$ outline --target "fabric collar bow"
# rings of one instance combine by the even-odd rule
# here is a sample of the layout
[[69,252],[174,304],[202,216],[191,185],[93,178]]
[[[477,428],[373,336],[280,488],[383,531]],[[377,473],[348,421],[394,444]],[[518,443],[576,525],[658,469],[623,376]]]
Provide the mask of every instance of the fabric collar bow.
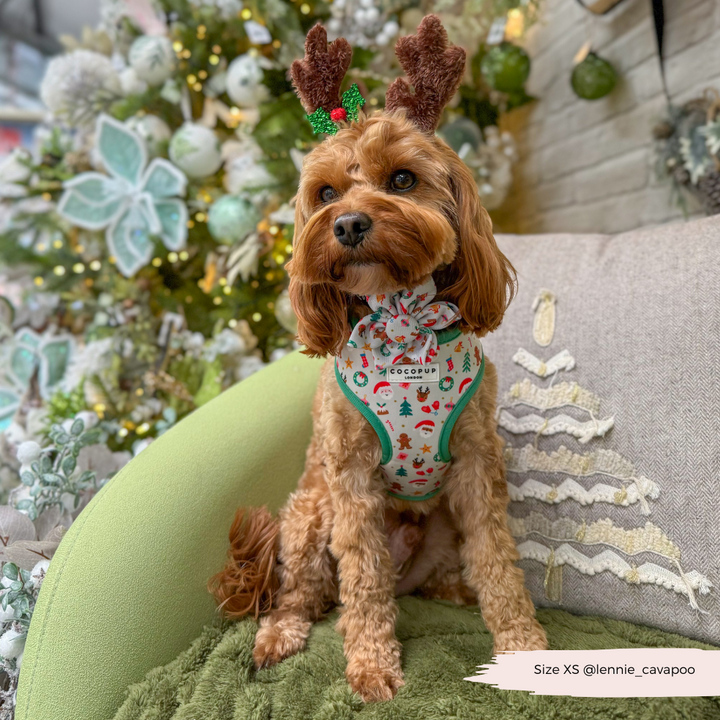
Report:
[[376,368],[381,369],[388,363],[413,362],[423,365],[431,361],[437,353],[438,340],[435,331],[445,328],[460,318],[459,309],[454,304],[441,301],[432,302],[436,292],[435,282],[431,279],[412,290],[405,290],[392,295],[382,294],[365,297],[373,312],[360,320],[353,330],[348,345],[372,351]]

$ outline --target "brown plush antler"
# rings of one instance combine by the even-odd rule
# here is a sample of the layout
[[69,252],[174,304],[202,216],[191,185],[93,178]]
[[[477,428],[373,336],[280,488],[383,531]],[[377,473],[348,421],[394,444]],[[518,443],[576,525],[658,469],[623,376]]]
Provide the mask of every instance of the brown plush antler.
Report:
[[305,45],[305,56],[303,60],[297,60],[292,63],[290,73],[298,96],[307,113],[311,114],[320,107],[329,112],[341,105],[340,88],[351,61],[352,51],[350,44],[343,38],[339,38],[328,45],[326,30],[318,23],[307,34]]
[[[391,112],[402,107],[407,110],[407,116],[424,132],[433,133],[439,121],[443,108],[456,92],[463,76],[465,64],[465,52],[462,48],[449,44],[447,34],[437,15],[427,15],[422,21],[415,35],[402,37],[397,41],[395,52],[409,79],[399,78],[392,83],[386,92],[386,111]],[[414,89],[412,93],[410,82]]]

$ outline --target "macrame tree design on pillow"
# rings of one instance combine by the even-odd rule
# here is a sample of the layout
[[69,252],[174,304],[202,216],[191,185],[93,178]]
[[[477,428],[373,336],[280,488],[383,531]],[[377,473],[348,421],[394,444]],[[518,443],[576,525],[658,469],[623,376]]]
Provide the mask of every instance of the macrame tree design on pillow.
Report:
[[[457,91],[464,73],[466,58],[464,49],[449,43],[447,33],[437,15],[428,15],[421,21],[416,34],[399,38],[394,51],[408,78],[397,78],[387,90],[385,111],[389,113],[402,112],[423,132],[433,134],[439,122],[444,108]],[[310,30],[306,38],[304,59],[293,62],[290,71],[295,89],[315,133],[335,134],[344,122],[357,121],[365,101],[355,83],[340,97],[340,89],[352,58],[352,49],[346,39],[340,37],[328,45],[326,30],[319,24]]]
[[[521,347],[512,358],[514,362],[536,378],[515,382],[498,408],[498,426],[512,435],[534,434],[536,441],[523,445],[507,442],[504,453],[508,475],[508,493],[512,502],[538,501],[546,506],[561,505],[567,509],[563,513],[533,511],[519,518],[509,514],[510,530],[517,539],[519,558],[538,562],[546,566],[544,585],[546,598],[562,603],[563,567],[568,565],[588,577],[607,571],[631,585],[654,584],[684,595],[693,609],[699,610],[698,595],[708,595],[713,585],[703,573],[683,569],[681,549],[660,527],[648,521],[626,529],[609,518],[587,522],[583,512],[571,506],[573,502],[582,507],[607,505],[625,509],[637,505],[644,517],[652,514],[651,503],[661,495],[658,484],[637,471],[632,461],[612,450],[600,448],[581,453],[574,452],[563,445],[550,453],[540,447],[542,438],[557,434],[573,437],[584,446],[605,436],[615,425],[615,417],[600,417],[601,398],[575,381],[555,381],[561,373],[571,372],[576,366],[575,358],[565,349],[544,361]],[[556,296],[548,290],[541,290],[533,303],[533,340],[542,348],[551,346],[554,337]],[[645,554],[654,555],[658,562],[637,562]],[[535,473],[558,478],[554,481],[538,480]],[[516,409],[521,406],[532,411],[517,414]],[[535,385],[537,379],[550,381],[545,385]],[[565,408],[573,408],[574,415],[563,413]]]

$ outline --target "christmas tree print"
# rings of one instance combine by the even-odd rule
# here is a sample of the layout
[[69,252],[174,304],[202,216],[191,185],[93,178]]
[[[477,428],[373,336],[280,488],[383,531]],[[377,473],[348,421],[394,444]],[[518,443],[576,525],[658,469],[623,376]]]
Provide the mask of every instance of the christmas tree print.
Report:
[[[536,509],[520,518],[508,513],[508,524],[517,541],[517,549],[521,559],[530,559],[545,565],[543,585],[547,599],[560,603],[563,595],[563,568],[567,566],[590,578],[608,572],[631,586],[648,585],[661,586],[687,598],[692,609],[699,610],[698,595],[708,595],[713,586],[706,576],[694,569],[689,571],[682,569],[682,551],[661,528],[648,520],[637,523],[631,519],[634,504],[644,516],[652,514],[651,502],[658,499],[661,491],[656,483],[640,474],[631,460],[606,447],[594,449],[590,442],[596,442],[614,427],[615,417],[600,418],[601,398],[576,382],[555,380],[558,372],[571,372],[577,364],[567,348],[547,360],[542,360],[521,347],[511,359],[535,378],[517,382],[511,387],[499,409],[498,425],[512,436],[534,434],[533,442],[506,442],[504,453],[508,477],[508,493],[512,502],[538,501],[545,506],[561,506],[554,512]],[[554,331],[554,295],[543,289],[533,305],[536,314],[533,338],[540,347],[551,347]],[[623,522],[610,517],[599,521],[587,516],[584,507],[605,503],[615,507]],[[578,440],[579,447],[575,450],[565,446],[544,448],[544,437],[563,433]],[[553,301],[553,317],[538,319],[538,315],[547,312],[547,304],[539,301],[551,296]],[[638,556],[642,553],[654,553],[653,562],[643,562]],[[531,409],[530,413],[514,414],[518,406]],[[563,413],[567,407],[573,408],[573,416]],[[546,477],[539,480],[534,473],[543,473]]]
[[402,465],[396,471],[396,476],[402,477],[406,477],[407,476],[407,472]]
[[462,369],[463,372],[470,372],[471,368],[471,357],[469,351],[466,351],[464,357]]
[[413,415],[412,409],[410,403],[408,402],[406,397],[403,398],[403,403],[401,403],[400,412],[400,416],[404,417],[408,417]]

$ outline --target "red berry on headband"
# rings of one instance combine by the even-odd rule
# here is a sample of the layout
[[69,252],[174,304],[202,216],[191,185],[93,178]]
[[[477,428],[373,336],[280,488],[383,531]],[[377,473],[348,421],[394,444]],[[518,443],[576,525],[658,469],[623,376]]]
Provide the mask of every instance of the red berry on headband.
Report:
[[330,116],[332,121],[337,122],[345,120],[347,116],[347,112],[344,108],[340,107],[335,109],[331,111]]

